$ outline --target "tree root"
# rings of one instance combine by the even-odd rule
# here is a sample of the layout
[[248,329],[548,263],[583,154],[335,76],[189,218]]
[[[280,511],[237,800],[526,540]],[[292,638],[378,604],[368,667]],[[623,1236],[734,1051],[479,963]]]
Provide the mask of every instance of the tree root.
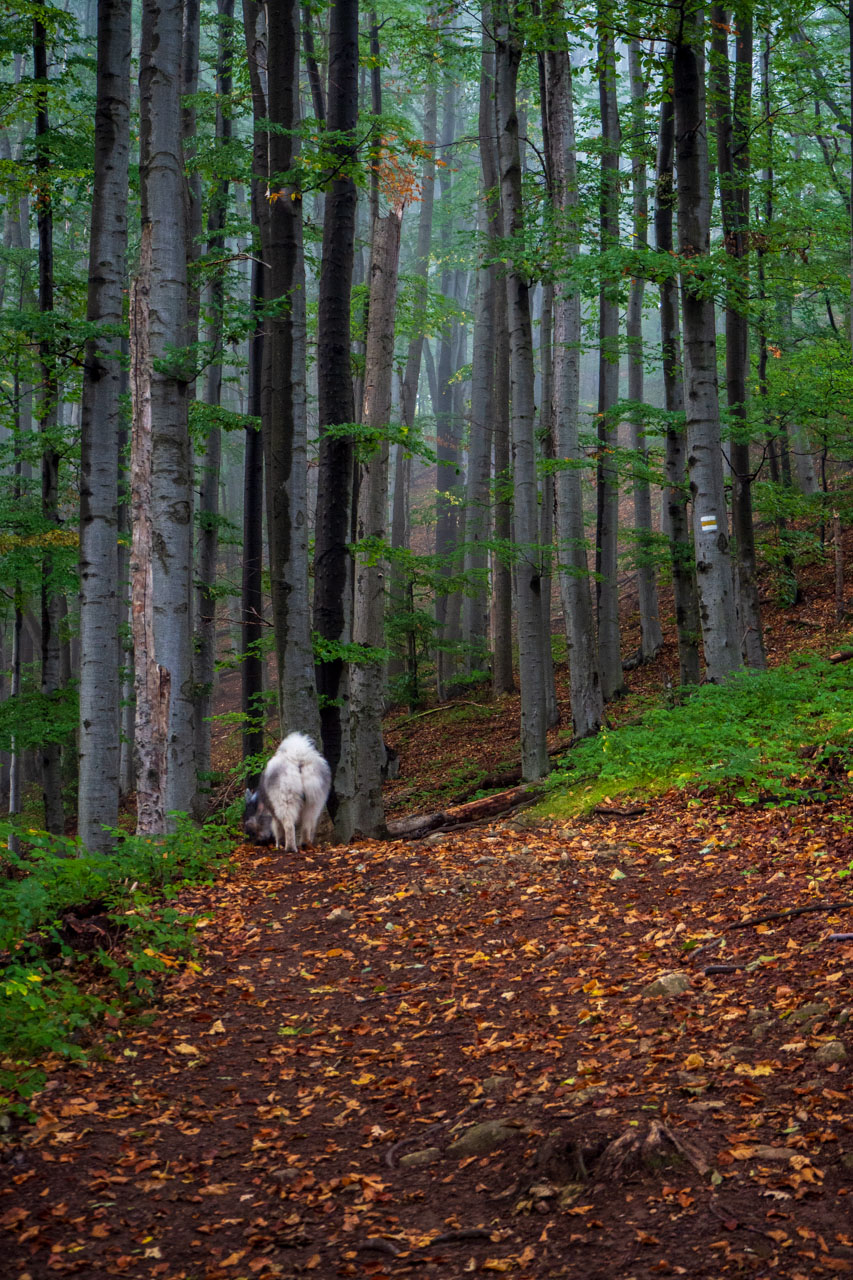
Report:
[[656,1170],[669,1163],[676,1157],[686,1161],[702,1176],[707,1175],[711,1166],[696,1145],[657,1120],[652,1120],[645,1134],[638,1130],[630,1130],[608,1144],[595,1167],[595,1179],[597,1183],[616,1180],[642,1169]]

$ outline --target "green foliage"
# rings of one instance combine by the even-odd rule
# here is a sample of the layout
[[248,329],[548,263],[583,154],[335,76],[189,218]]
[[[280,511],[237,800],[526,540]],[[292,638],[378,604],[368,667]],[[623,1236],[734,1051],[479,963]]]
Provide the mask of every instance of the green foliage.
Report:
[[[169,903],[183,883],[207,880],[229,853],[232,837],[226,825],[210,823],[198,829],[183,815],[176,815],[176,832],[165,837],[139,837],[117,832],[115,852],[110,856],[88,854],[75,839],[54,837],[38,830],[19,830],[8,822],[0,824],[0,838],[4,843],[0,884],[0,998],[4,1004],[0,1028],[0,1108],[25,1109],[25,1100],[39,1085],[39,1072],[30,1065],[50,1053],[74,1058],[84,1056],[83,1037],[88,1027],[108,1012],[118,1016],[124,1006],[145,1001],[154,993],[156,978],[193,953],[195,919]],[[8,848],[13,834],[22,851]]]
[[853,669],[806,657],[795,664],[764,672],[742,671],[722,685],[705,685],[687,694],[675,706],[656,705],[646,712],[640,724],[607,730],[574,746],[549,781],[553,793],[547,805],[550,812],[578,812],[616,794],[658,793],[671,786],[719,790],[749,804],[764,801],[786,804],[826,795],[853,764]]

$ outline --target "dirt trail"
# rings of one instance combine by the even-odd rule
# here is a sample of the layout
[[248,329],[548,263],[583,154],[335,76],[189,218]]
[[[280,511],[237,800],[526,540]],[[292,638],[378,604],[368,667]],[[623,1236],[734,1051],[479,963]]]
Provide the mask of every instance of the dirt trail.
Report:
[[[208,1280],[266,1277],[507,1274],[522,1280],[753,1276],[813,1277],[853,1272],[853,1104],[844,1041],[853,1053],[849,1018],[852,945],[828,937],[851,928],[850,912],[814,911],[736,930],[727,926],[753,915],[848,898],[835,874],[853,859],[853,843],[827,806],[776,812],[694,806],[669,796],[643,817],[527,830],[521,821],[412,844],[323,849],[294,858],[242,848],[235,868],[212,889],[185,894],[184,904],[202,916],[200,966],[181,965],[169,975],[147,1025],[126,1023],[104,1045],[104,1061],[57,1069],[37,1103],[40,1122],[5,1145],[0,1205],[6,1276]],[[643,994],[653,979],[675,971],[669,995]]]

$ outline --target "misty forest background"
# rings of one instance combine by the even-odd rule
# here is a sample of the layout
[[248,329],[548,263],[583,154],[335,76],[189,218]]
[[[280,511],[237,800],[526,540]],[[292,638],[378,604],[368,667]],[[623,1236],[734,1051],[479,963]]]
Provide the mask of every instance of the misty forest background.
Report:
[[[308,3],[219,0],[70,0],[62,6],[16,0],[0,29],[0,624],[2,804],[14,818],[44,797],[37,824],[100,852],[113,848],[121,800],[135,794],[138,831],[164,832],[176,811],[203,817],[220,781],[211,763],[211,722],[222,672],[240,670],[244,773],[256,778],[274,730],[312,733],[335,770],[330,809],[339,839],[384,832],[382,715],[394,704],[416,709],[489,684],[498,695],[520,685],[522,776],[533,781],[549,771],[547,734],[557,723],[553,649],[568,657],[574,738],[596,735],[633,666],[652,659],[675,629],[682,685],[723,682],[740,668],[766,666],[760,594],[793,608],[813,567],[834,558],[837,614],[846,610],[842,534],[853,518],[851,231],[853,7],[761,4],[528,4]],[[640,649],[627,652],[620,628],[639,613]]]

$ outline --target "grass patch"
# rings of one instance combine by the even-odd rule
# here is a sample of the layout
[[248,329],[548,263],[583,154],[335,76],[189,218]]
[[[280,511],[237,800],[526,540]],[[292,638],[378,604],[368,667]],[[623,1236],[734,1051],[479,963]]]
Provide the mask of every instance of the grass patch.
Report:
[[766,672],[742,671],[722,685],[708,685],[683,692],[675,706],[659,704],[647,710],[639,723],[604,731],[572,748],[549,779],[550,794],[535,812],[557,816],[574,816],[607,799],[655,795],[673,786],[725,793],[747,803],[768,802],[786,804],[826,797],[853,768],[853,666],[806,657]]
[[[38,1064],[53,1054],[72,1059],[84,1058],[87,1030],[106,1015],[116,1017],[151,1000],[160,974],[191,958],[195,948],[195,919],[174,902],[182,885],[207,881],[230,853],[234,835],[226,826],[210,823],[200,828],[183,818],[173,834],[158,839],[116,834],[116,851],[109,856],[90,854],[75,841],[0,823],[0,1005],[0,1111],[27,1114],[26,1100],[42,1086],[43,1074]],[[8,847],[14,832],[17,850]]]

